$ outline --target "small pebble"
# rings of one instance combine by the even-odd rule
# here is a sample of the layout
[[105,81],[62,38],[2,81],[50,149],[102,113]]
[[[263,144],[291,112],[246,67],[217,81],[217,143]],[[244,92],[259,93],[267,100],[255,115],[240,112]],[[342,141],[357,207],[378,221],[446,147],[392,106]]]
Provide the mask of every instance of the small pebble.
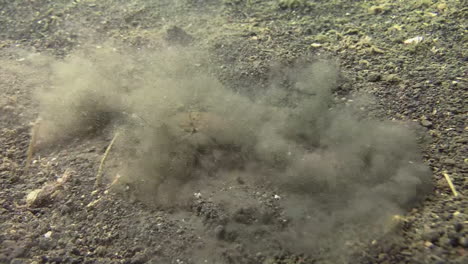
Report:
[[28,263],[27,261],[22,259],[16,258],[10,261],[12,262],[9,263],[14,264],[24,264]]
[[423,235],[423,239],[432,243],[439,241],[440,237],[440,232],[436,230],[432,230],[428,232],[427,232]]
[[459,244],[459,239],[457,238],[453,238],[449,239],[449,242],[452,247],[457,247]]
[[136,253],[134,257],[131,260],[131,264],[143,264],[147,262],[148,260],[148,259],[147,255],[142,252],[137,252],[139,253]]
[[97,256],[102,257],[106,254],[106,247],[102,246],[98,246],[95,250],[94,252]]
[[377,82],[381,80],[382,78],[383,77],[379,74],[377,73],[373,73],[369,75],[368,80],[371,82]]
[[225,235],[225,230],[224,226],[220,225],[218,225],[214,230],[216,238],[219,239],[224,239]]
[[428,248],[430,248],[434,246],[434,244],[428,241],[427,241],[423,244]]
[[454,226],[455,231],[457,232],[461,232],[463,229],[463,224],[461,223],[455,223]]
[[432,127],[433,124],[431,124],[433,123],[425,119],[421,121],[421,124],[422,126],[427,128]]
[[464,236],[466,237],[460,237],[458,243],[458,244],[464,248],[468,248],[468,237]]
[[456,164],[455,160],[448,158],[444,160],[443,163],[447,165],[451,165],[452,166]]

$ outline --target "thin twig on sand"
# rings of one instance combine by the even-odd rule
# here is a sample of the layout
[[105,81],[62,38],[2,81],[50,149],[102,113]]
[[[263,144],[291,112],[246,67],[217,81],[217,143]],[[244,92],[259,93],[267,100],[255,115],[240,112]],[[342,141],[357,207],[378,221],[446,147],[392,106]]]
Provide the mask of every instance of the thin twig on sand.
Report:
[[104,164],[111,149],[113,145],[119,134],[118,131],[114,136],[106,150],[101,160],[99,167],[98,172],[96,176],[96,180],[95,184],[96,186],[100,186],[102,183],[102,177]]
[[27,152],[27,157],[25,167],[25,172],[28,172],[29,170],[33,155],[34,155],[36,145],[39,129],[41,123],[41,119],[39,117],[33,124],[31,130],[31,137]]
[[453,193],[456,198],[458,195],[458,193],[455,188],[451,179],[447,172],[443,172],[443,174],[445,178],[449,185],[449,186]]

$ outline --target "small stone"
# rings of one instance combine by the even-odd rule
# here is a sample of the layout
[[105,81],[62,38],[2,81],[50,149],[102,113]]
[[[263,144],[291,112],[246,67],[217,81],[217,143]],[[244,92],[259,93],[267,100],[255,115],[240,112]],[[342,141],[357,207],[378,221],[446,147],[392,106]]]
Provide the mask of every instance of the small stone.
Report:
[[176,44],[184,46],[186,46],[192,42],[193,41],[193,37],[187,33],[182,29],[176,26],[173,26],[166,30],[166,40],[171,44]]
[[436,230],[434,230],[424,233],[423,238],[423,239],[432,243],[439,241],[440,237],[440,232]]
[[395,74],[388,74],[390,75],[386,75],[383,79],[385,79],[383,80],[389,83],[397,83],[401,82],[401,78],[397,77],[399,76]]
[[[448,221],[452,219],[453,218],[453,214],[449,212],[444,212],[446,213],[443,213],[441,217],[446,221]],[[449,188],[448,185],[447,183],[447,188]],[[445,182],[447,181],[445,180],[444,180]]]
[[10,112],[14,111],[15,108],[14,107],[10,105],[5,105],[7,106],[3,106],[3,110],[6,112],[10,111]]
[[459,222],[454,224],[454,228],[456,232],[461,232],[463,229],[463,224]]
[[412,256],[413,254],[411,251],[407,250],[402,250],[400,253],[405,256]]
[[147,255],[142,252],[138,252],[133,256],[131,260],[131,264],[143,264],[147,262],[148,260],[148,259]]
[[13,248],[8,248],[9,256],[12,258],[19,258],[24,257],[27,252],[28,252],[26,248],[26,247],[15,245],[17,246],[11,247]]
[[378,14],[384,13],[386,11],[386,7],[383,5],[379,5],[381,6],[372,6],[368,9],[368,13],[373,15]]
[[80,256],[81,254],[80,250],[77,248],[75,247],[71,249],[70,253],[77,256]]
[[27,261],[22,259],[16,258],[14,259],[12,259],[10,263],[11,264],[25,264],[29,262]]
[[447,245],[447,244],[452,246],[453,247],[458,247],[459,243],[459,240],[462,236],[458,233],[451,231],[447,233],[447,237],[445,238],[443,242]]
[[468,248],[468,237],[460,237],[458,243],[458,244],[464,248]]
[[60,213],[63,215],[65,215],[71,212],[72,211],[70,207],[66,205],[61,205],[59,208]]
[[48,263],[63,263],[63,258],[59,256],[53,256],[48,258]]
[[453,238],[449,239],[449,242],[452,247],[457,247],[459,244],[459,239],[455,237],[456,238]]
[[242,185],[246,183],[245,182],[241,177],[237,177],[236,179],[238,183]]
[[382,78],[382,76],[380,74],[376,73],[371,73],[368,78],[369,81],[372,82],[377,82],[381,80]]
[[95,250],[94,252],[97,256],[102,257],[106,254],[106,248],[103,246],[98,246]]
[[447,4],[445,3],[441,3],[437,5],[437,9],[441,11],[445,10],[447,8]]
[[224,226],[220,225],[218,225],[214,230],[216,238],[221,240],[224,239],[225,235],[225,230]]
[[433,124],[431,124],[433,123],[425,119],[424,118],[421,122],[421,124],[422,126],[427,128],[432,127]]
[[432,248],[433,247],[433,243],[432,243],[428,241],[427,241],[423,244],[428,248]]
[[384,253],[380,253],[378,256],[378,260],[381,261],[385,260],[386,258],[387,260],[388,255]]
[[43,238],[39,239],[38,245],[40,249],[45,251],[48,250],[52,249],[56,243],[55,244],[53,240],[50,239]]
[[0,244],[2,247],[3,248],[11,248],[15,247],[16,244],[15,241],[11,240],[5,240]]
[[359,29],[355,28],[352,28],[344,32],[345,35],[357,35],[359,33]]
[[140,246],[136,246],[132,248],[131,251],[131,252],[135,253],[140,252],[144,250],[144,247]]
[[92,147],[88,149],[87,148],[87,152],[91,153],[96,152],[96,147]]
[[442,162],[446,165],[448,165],[452,166],[456,164],[455,160],[448,158],[446,159]]

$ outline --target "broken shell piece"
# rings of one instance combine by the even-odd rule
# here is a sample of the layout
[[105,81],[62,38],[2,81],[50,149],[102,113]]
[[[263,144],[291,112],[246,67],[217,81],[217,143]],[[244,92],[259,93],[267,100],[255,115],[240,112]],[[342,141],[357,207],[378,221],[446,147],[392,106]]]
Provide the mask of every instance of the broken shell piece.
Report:
[[49,231],[45,233],[44,236],[46,238],[51,238],[52,234],[52,231]]
[[56,191],[56,187],[52,184],[48,184],[43,187],[43,188],[34,190],[26,196],[26,206],[31,208],[35,208],[39,207],[44,206],[53,199],[53,195]]
[[26,196],[26,204],[29,206],[35,203],[35,201],[36,201],[39,194],[42,190],[43,189],[36,189],[32,191]]
[[66,170],[61,178],[58,179],[54,182],[49,183],[45,184],[42,188],[33,190],[27,195],[25,199],[27,207],[34,208],[45,206],[47,203],[52,201],[59,196],[60,192],[60,188],[62,188],[64,183],[68,180],[71,174],[69,170]]
[[423,41],[423,37],[421,36],[416,36],[418,37],[411,38],[404,41],[404,44],[417,44]]
[[313,48],[317,48],[322,47],[322,44],[318,43],[312,43],[310,46]]

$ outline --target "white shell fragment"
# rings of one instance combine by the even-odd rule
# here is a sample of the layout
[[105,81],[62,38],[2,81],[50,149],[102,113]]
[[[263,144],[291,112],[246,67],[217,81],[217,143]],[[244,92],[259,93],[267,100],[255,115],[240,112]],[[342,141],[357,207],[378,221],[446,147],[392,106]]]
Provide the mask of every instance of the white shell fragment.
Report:
[[404,43],[405,44],[409,45],[410,44],[417,44],[423,41],[423,37],[421,36],[416,36],[416,37],[405,40]]
[[318,43],[312,43],[310,46],[313,48],[317,48],[322,47],[322,44]]
[[52,234],[52,231],[49,231],[45,233],[44,236],[46,238],[51,238]]

